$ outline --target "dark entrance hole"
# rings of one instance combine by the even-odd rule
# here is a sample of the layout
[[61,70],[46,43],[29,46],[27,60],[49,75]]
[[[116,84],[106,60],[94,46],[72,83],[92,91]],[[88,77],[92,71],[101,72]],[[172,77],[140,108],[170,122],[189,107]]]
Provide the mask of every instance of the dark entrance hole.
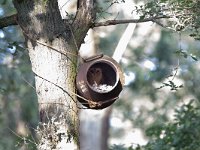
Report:
[[112,65],[107,62],[97,62],[89,67],[87,74],[87,81],[90,88],[97,92],[104,93],[111,91],[116,85],[117,79],[117,74],[115,68],[111,66]]

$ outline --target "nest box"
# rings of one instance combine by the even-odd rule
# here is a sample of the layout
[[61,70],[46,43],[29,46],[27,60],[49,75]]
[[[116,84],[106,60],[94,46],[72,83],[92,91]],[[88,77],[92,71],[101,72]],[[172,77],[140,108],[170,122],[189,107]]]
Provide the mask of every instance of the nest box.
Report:
[[77,75],[76,79],[77,97],[80,103],[88,108],[93,109],[102,109],[107,107],[114,103],[117,98],[122,90],[124,82],[124,77],[119,65],[114,59],[105,55],[97,55],[86,59],[80,66]]

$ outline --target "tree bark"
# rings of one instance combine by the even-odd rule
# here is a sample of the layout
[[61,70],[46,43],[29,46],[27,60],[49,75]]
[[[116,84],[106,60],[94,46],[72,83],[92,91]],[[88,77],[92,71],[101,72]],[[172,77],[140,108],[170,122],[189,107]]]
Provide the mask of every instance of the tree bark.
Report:
[[[92,149],[99,150],[107,150],[108,148],[109,129],[109,121],[112,109],[112,107],[108,107],[108,108],[101,110],[85,110],[81,111],[80,116],[81,121],[80,134],[80,144],[81,150],[94,150]],[[86,138],[89,137],[91,138]]]
[[77,52],[90,26],[92,17],[82,11],[88,11],[86,2],[81,2],[81,7],[77,13],[76,18],[74,21],[73,27],[69,24],[64,23],[60,15],[58,5],[56,0],[41,1],[31,0],[15,0],[14,5],[17,10],[18,14],[17,22],[21,27],[25,37],[26,37],[28,49],[33,71],[35,75],[36,93],[37,91],[39,109],[40,125],[37,130],[40,137],[38,147],[40,150],[65,149],[79,149],[79,134],[78,129],[79,123],[75,86],[75,82],[77,59]]

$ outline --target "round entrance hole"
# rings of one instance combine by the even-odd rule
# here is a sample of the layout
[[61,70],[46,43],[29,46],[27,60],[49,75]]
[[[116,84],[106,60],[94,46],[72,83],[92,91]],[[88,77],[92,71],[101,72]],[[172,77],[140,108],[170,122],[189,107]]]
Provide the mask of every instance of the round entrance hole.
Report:
[[114,89],[117,84],[118,80],[119,77],[118,77],[116,68],[114,67],[112,63],[108,62],[104,61],[106,62],[99,62],[92,64],[89,68],[87,72],[87,82],[89,87],[94,91],[100,93],[107,93]]

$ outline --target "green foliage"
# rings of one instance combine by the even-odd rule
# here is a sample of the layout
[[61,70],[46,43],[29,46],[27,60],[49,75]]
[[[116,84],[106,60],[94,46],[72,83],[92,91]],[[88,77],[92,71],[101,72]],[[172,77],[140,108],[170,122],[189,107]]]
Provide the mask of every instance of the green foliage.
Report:
[[159,1],[155,1],[155,0],[153,1],[149,1],[143,5],[137,6],[135,6],[135,10],[133,11],[136,11],[140,16],[140,18],[141,20],[146,18],[153,17],[164,16],[162,17],[166,16],[164,11],[163,10],[165,6],[166,5],[161,5]]
[[199,149],[200,145],[199,141],[200,139],[200,108],[198,104],[198,106],[194,106],[194,102],[193,100],[186,104],[182,105],[179,109],[176,109],[174,122],[166,124],[163,124],[158,127],[156,126],[151,127],[146,131],[148,136],[152,138],[147,145],[144,146],[140,149],[149,150],[191,150],[195,150]]
[[198,61],[198,59],[196,55],[192,54],[187,54],[189,53],[185,51],[180,49],[179,51],[178,49],[175,53],[180,56],[183,56],[185,58],[191,57],[194,61]]
[[160,25],[165,27],[170,28],[176,31],[182,31],[188,29],[189,29],[191,33],[190,36],[194,37],[196,40],[200,40],[200,25],[199,27],[200,21],[200,8],[199,10],[200,5],[200,1],[198,0],[152,0],[150,1],[149,1],[145,4],[140,6],[136,6],[136,9],[135,9],[138,14],[140,14],[140,19],[143,19],[149,17],[163,16],[164,17],[169,18],[166,24],[159,23]]
[[165,124],[164,123],[155,125],[150,127],[146,130],[146,135],[150,137],[150,141],[144,146],[138,146],[140,145],[134,146],[135,148],[131,147],[127,148],[123,145],[114,145],[109,149],[112,150],[195,150],[199,149],[200,145],[200,114],[200,105],[195,104],[193,100],[192,100],[187,104],[183,104],[180,108],[176,109],[174,119],[173,121]]
[[[27,138],[32,138],[31,133],[29,135],[27,132],[27,137],[24,137],[18,133],[18,129],[19,124],[24,123],[26,126],[24,130],[28,130],[32,132],[32,128],[34,128],[37,122],[36,101],[36,96],[33,91],[35,90],[29,85],[33,84],[33,74],[31,74],[30,63],[28,59],[26,50],[24,49],[18,44],[15,42],[7,45],[7,47],[3,47],[4,51],[0,51],[0,52],[4,57],[1,58],[0,68],[0,90],[1,88],[0,97],[0,105],[1,103],[0,112],[0,134],[6,136],[2,136],[0,142],[0,149],[4,150],[17,149],[23,146],[27,147],[27,149],[33,149],[32,143],[28,142]],[[13,51],[8,51],[11,50]]]
[[5,5],[7,1],[8,0],[4,0],[0,2],[0,4]]
[[[31,71],[31,67],[30,62],[27,51],[24,47],[22,35],[18,27],[11,26],[0,30],[1,37],[0,40],[0,133],[1,137],[0,144],[0,150],[15,150],[23,148],[29,150],[36,149],[34,144],[30,143],[27,139],[31,139],[35,136],[33,130],[37,123],[37,105],[36,96],[34,93],[34,88],[29,85],[34,85],[33,73],[32,75]],[[4,7],[0,7],[1,11],[0,17],[9,15],[15,12],[11,0],[6,0],[3,6]],[[25,133],[27,135],[20,135]]]

